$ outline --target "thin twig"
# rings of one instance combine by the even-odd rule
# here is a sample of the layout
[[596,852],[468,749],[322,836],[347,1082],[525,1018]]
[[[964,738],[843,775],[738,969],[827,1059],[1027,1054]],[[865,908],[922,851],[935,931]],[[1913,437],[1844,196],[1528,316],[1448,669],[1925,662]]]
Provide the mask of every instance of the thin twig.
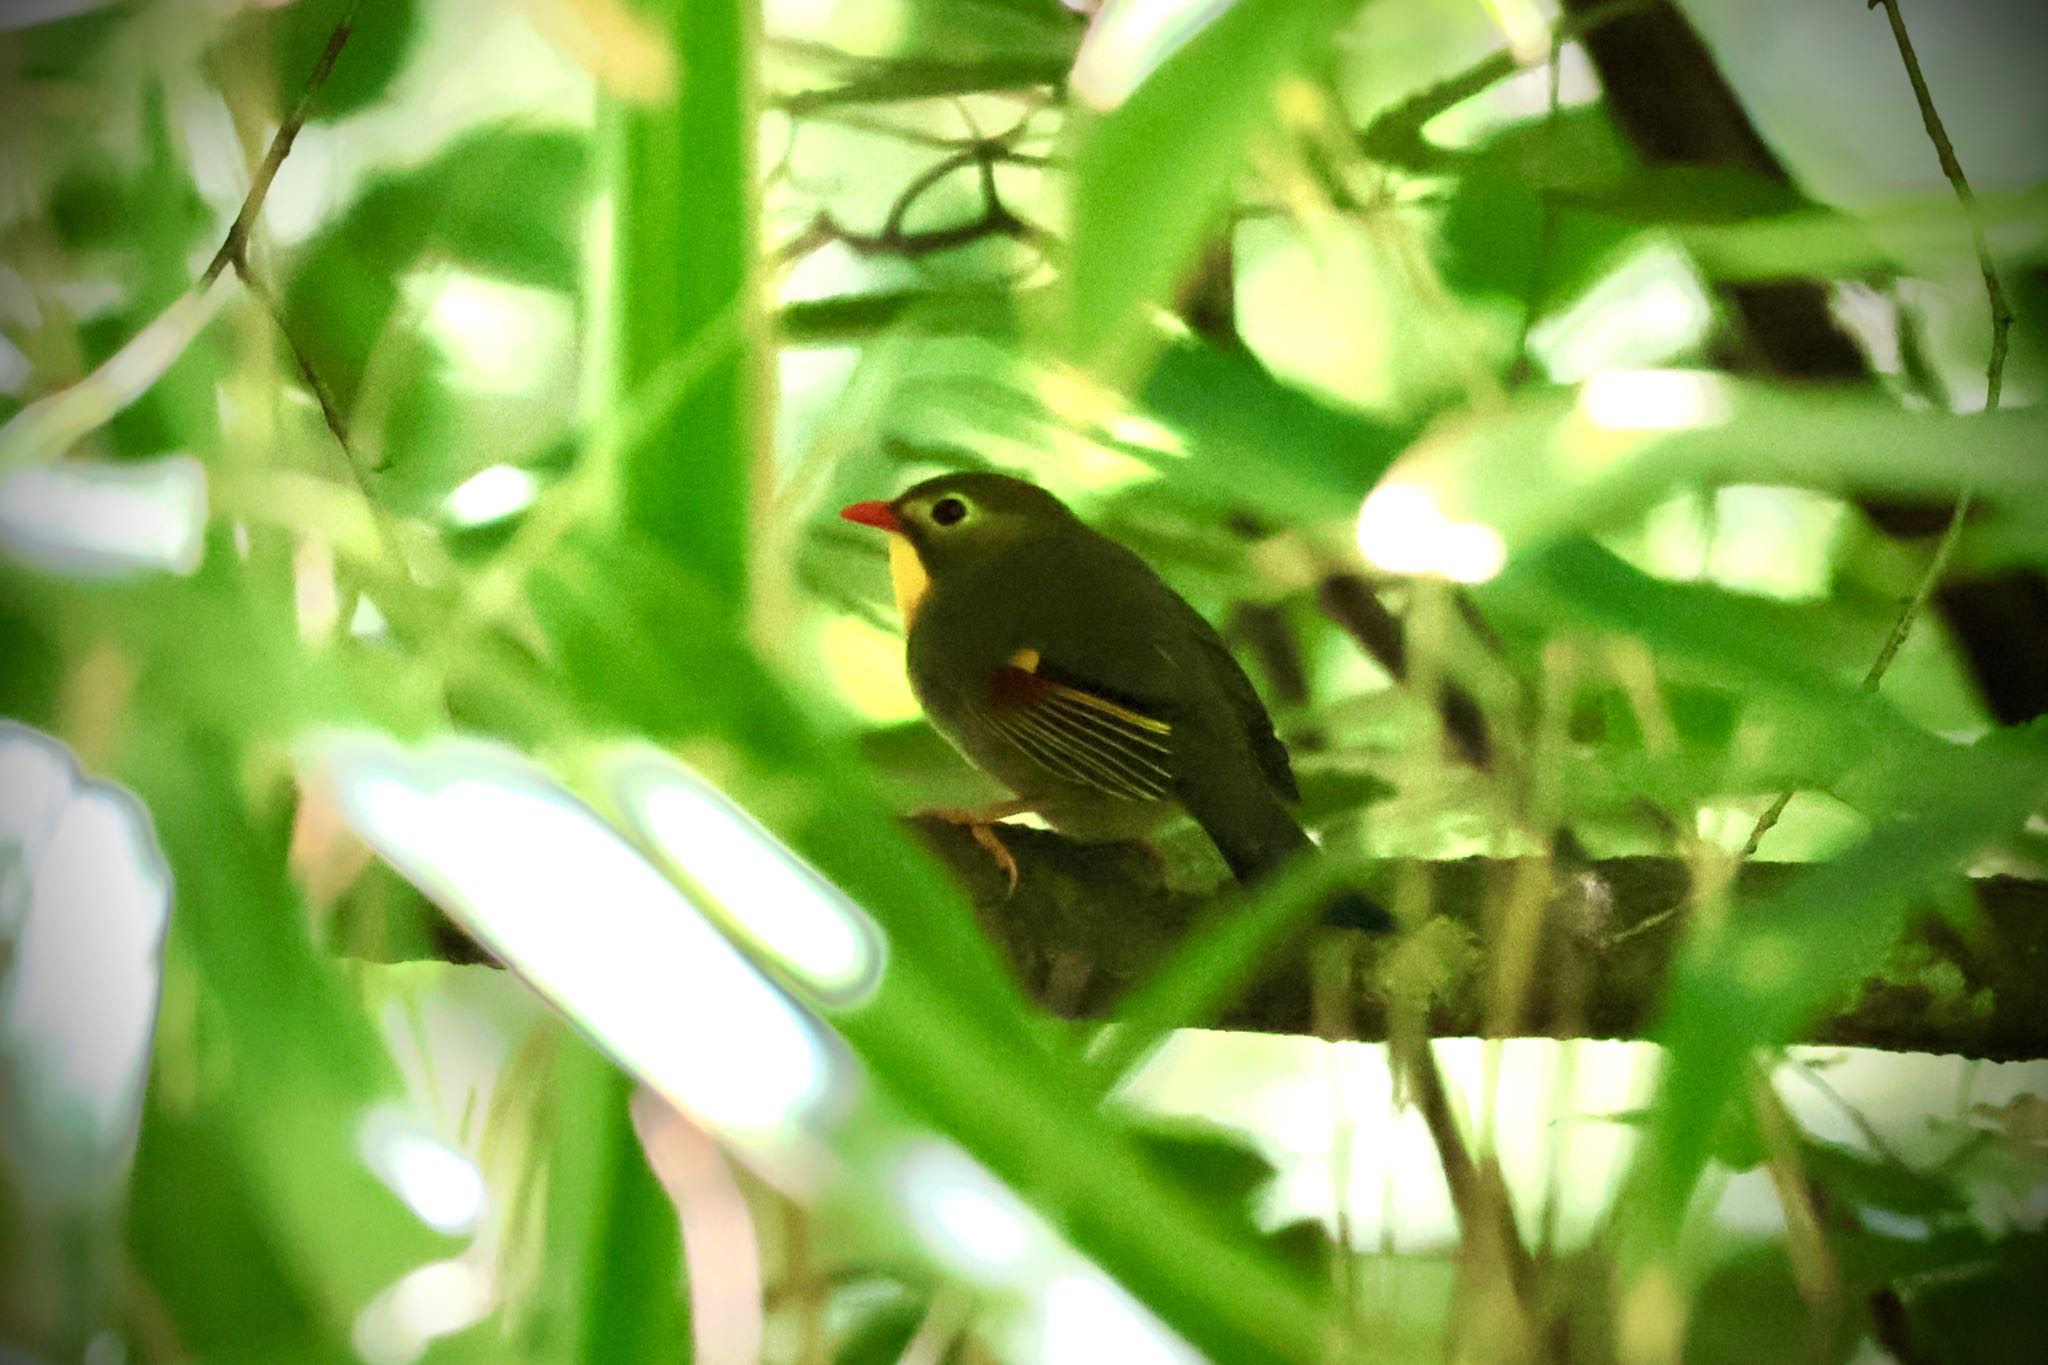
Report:
[[236,272],[247,290],[263,309],[291,354],[299,374],[318,405],[324,421],[342,453],[352,478],[365,497],[370,496],[367,474],[357,455],[334,396],[287,324],[277,299],[244,260],[236,260]]
[[[1896,0],[1868,0],[1869,8],[1884,8],[1931,144],[1967,219],[1990,310],[1992,334],[1986,377],[1986,412],[1999,408],[2012,316],[1994,263],[1978,203],[1937,110]],[[1862,682],[1863,691],[1874,692],[1938,587],[1955,552],[1973,502],[1973,490],[1966,486],[1960,491],[1948,523],[1911,598],[1905,603]],[[1736,858],[1746,862],[1781,817],[1795,793],[1789,790],[1780,793],[1758,820]]]
[[256,172],[238,215],[200,279],[201,290],[212,283],[227,267],[245,257],[248,240],[274,180],[311,111],[314,98],[326,82],[350,36],[360,0],[351,0],[334,30],[292,108],[278,128]]
[[1534,1266],[1518,1231],[1502,1174],[1494,1156],[1476,1157],[1461,1132],[1443,1073],[1419,1020],[1410,1020],[1408,1026],[1390,1031],[1389,1060],[1400,1075],[1437,1151],[1452,1205],[1467,1249],[1476,1252],[1502,1279],[1508,1301],[1521,1310],[1514,1335],[1523,1338],[1530,1328],[1529,1304],[1534,1288]]
[[320,56],[252,176],[251,185],[236,218],[199,280],[201,290],[210,285],[231,265],[248,293],[264,310],[292,356],[298,372],[319,407],[325,423],[336,442],[351,479],[364,502],[398,580],[405,580],[407,562],[401,541],[377,499],[331,390],[286,322],[277,299],[255,273],[248,259],[249,238],[271,187],[311,111],[315,97],[325,85],[351,35],[360,0],[352,0],[331,33]]
[[908,104],[957,96],[1007,93],[1026,98],[1034,90],[1062,88],[1070,62],[1040,57],[966,62],[908,59],[879,60],[834,49],[822,44],[782,38],[768,44],[777,56],[821,59],[859,69],[860,74],[832,86],[791,92],[770,98],[770,105],[794,117],[810,117],[825,109],[850,104]]
[[[1359,149],[1374,161],[1419,169],[1457,156],[1423,139],[1421,129],[1437,116],[1521,71],[1522,65],[1511,51],[1497,51],[1461,72],[1424,89],[1379,113],[1357,136]],[[1561,17],[1551,28],[1550,41],[1553,58],[1557,49],[1570,42],[1579,41],[1607,24],[1649,8],[1653,0],[1613,0],[1608,4],[1578,16]]]
[[237,275],[249,293],[264,310],[292,356],[298,372],[311,393],[338,448],[348,474],[365,503],[370,519],[400,581],[407,581],[407,559],[399,536],[370,482],[368,470],[356,449],[334,396],[287,323],[277,299],[254,272],[244,257],[238,255],[234,262]]
[[51,460],[145,393],[212,318],[212,289],[227,266],[241,259],[268,191],[310,109],[313,96],[325,82],[349,36],[350,25],[359,0],[352,0],[291,112],[277,132],[226,237],[192,288],[84,379],[32,403],[0,427],[0,464],[11,465]]
[[1790,1064],[1792,1071],[1834,1105],[1851,1124],[1874,1154],[1889,1165],[1903,1169],[1910,1169],[1905,1161],[1889,1144],[1867,1116],[1839,1092],[1811,1060],[1786,1054],[1785,1060]]
[[1991,310],[1992,345],[1987,372],[1987,411],[1999,408],[2003,373],[2013,318],[1993,261],[1979,205],[1937,111],[1907,31],[1897,0],[1871,0],[1872,7],[1883,5],[1916,98],[1926,132],[1936,152],[1942,171],[1950,182],[1969,223],[1974,247]]
[[1795,1288],[1809,1310],[1810,1340],[1817,1345],[1832,1339],[1844,1298],[1843,1273],[1829,1244],[1821,1211],[1800,1156],[1798,1129],[1772,1084],[1769,1074],[1753,1060],[1749,1069],[1749,1089],[1754,1123],[1768,1155],[1765,1165],[1785,1219],[1785,1249]]
[[[1537,191],[1541,206],[1541,220],[1535,256],[1531,266],[1510,374],[1511,384],[1526,379],[1532,370],[1528,349],[1529,336],[1549,285],[1548,279],[1561,219],[1557,195],[1546,189]],[[1561,109],[1561,81],[1562,47],[1553,43],[1547,65],[1547,93],[1546,138],[1555,144]]]
[[[932,163],[911,180],[893,201],[880,231],[865,234],[840,223],[828,210],[820,210],[806,227],[771,253],[777,262],[793,262],[829,244],[839,243],[861,256],[893,255],[912,260],[954,250],[993,237],[1007,237],[1033,244],[1044,239],[1045,231],[1017,216],[1002,199],[994,176],[997,164],[1030,161],[1011,150],[1005,139],[1015,135],[1022,125],[1010,132],[955,145],[949,154]],[[955,171],[976,167],[982,200],[982,211],[971,220],[938,228],[913,230],[905,226],[909,215],[926,195]]]

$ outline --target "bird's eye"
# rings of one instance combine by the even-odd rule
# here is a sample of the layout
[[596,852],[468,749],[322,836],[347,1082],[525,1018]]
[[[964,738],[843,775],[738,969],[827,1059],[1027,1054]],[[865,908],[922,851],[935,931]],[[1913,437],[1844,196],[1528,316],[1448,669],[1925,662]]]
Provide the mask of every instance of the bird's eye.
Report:
[[958,497],[949,496],[937,500],[930,509],[930,516],[933,522],[941,526],[951,526],[961,521],[967,514],[968,508],[966,503]]

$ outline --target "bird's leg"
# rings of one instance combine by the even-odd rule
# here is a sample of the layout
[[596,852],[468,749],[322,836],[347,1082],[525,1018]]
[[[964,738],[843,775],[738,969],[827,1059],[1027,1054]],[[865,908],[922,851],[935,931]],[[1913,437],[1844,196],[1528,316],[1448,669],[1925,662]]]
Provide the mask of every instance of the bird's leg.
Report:
[[995,833],[993,824],[1010,816],[1022,813],[1032,808],[1027,801],[1014,799],[979,808],[956,807],[928,809],[919,813],[924,816],[966,827],[976,843],[987,851],[1007,877],[1009,893],[1014,893],[1020,879],[1020,870],[1013,856]]

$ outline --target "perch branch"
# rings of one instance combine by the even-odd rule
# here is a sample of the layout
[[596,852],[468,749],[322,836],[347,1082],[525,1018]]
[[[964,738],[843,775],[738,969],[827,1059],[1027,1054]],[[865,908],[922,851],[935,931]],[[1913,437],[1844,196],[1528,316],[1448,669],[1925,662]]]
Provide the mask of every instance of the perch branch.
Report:
[[[1022,871],[1016,892],[967,830],[937,820],[912,820],[912,828],[961,885],[987,933],[1026,991],[1051,1012],[1075,1019],[1110,1019],[1123,999],[1166,961],[1201,917],[1219,903],[1216,893],[1169,888],[1142,847],[1123,844],[1079,845],[1042,830],[1006,825],[1003,838]],[[1995,876],[1970,882],[1978,913],[1965,933],[1933,913],[1919,917],[1885,970],[1809,1027],[1797,1042],[1951,1054],[2001,1061],[2048,1057],[2048,883]],[[1691,894],[1691,870],[1681,858],[1608,859],[1555,875],[1542,909],[1537,961],[1515,1036],[1636,1038],[1652,1029],[1684,931],[1684,917],[1667,915]],[[1475,963],[1433,1002],[1422,1025],[1429,1036],[1490,1036],[1492,1009],[1486,931],[1488,908],[1519,873],[1516,860],[1469,859],[1379,867],[1388,885],[1417,872],[1431,879],[1431,905],[1480,944]],[[1210,1022],[1236,1031],[1312,1035],[1317,1032],[1306,948],[1267,963],[1264,976]],[[1743,867],[1733,895],[1737,906],[1769,894],[1803,871],[1801,865],[1763,862]],[[474,963],[488,960],[475,945],[437,916],[416,956]],[[1390,1019],[1388,1004],[1367,994],[1351,1003],[1351,1037],[1385,1039]],[[1367,980],[1391,939],[1366,938],[1357,946]],[[340,942],[414,942],[407,936],[341,932]]]
[[[1216,896],[1169,889],[1142,852],[1125,845],[1079,845],[1044,831],[1006,827],[1003,839],[1023,869],[1017,892],[1006,897],[1003,877],[965,831],[920,820],[913,827],[966,888],[985,929],[1024,985],[1045,1006],[1072,1017],[1109,1018],[1122,998],[1165,960]],[[2012,1060],[2048,1057],[2048,884],[1995,876],[1970,883],[1980,914],[1966,935],[1935,914],[1922,915],[1882,973],[1811,1026],[1799,1041]],[[1554,877],[1545,905],[1529,999],[1513,1030],[1517,1036],[1624,1038],[1641,1037],[1654,1025],[1668,976],[1684,938],[1684,917],[1666,914],[1691,894],[1691,870],[1681,858],[1607,859]],[[1519,872],[1516,860],[1468,859],[1421,864],[1432,883],[1432,905],[1480,944],[1479,963],[1432,1005],[1426,1023],[1430,1036],[1488,1036],[1492,1033],[1486,911]],[[1305,950],[1272,963],[1265,977],[1212,1022],[1240,1031],[1311,1034],[1316,1030]],[[1805,870],[1798,864],[1760,863],[1744,867],[1734,892],[1737,905],[1765,896]],[[1383,1000],[1355,1001],[1356,1037],[1386,1038],[1391,1012]],[[1090,963],[1083,988],[1056,1001],[1047,997],[1056,964]],[[1387,941],[1364,941],[1367,977]],[[1379,869],[1391,886],[1414,868],[1390,863]]]

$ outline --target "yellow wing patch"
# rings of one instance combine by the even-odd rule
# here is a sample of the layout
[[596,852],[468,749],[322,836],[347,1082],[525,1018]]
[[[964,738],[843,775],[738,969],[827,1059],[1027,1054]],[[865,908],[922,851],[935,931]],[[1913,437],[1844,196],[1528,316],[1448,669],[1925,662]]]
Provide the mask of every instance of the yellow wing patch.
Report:
[[1088,708],[1112,719],[1119,724],[1160,736],[1170,735],[1172,727],[1169,723],[1119,705],[1091,692],[1057,683],[1048,683],[1050,690],[1063,701]]
[[[1109,716],[1122,723],[1162,736],[1170,734],[1172,728],[1169,723],[1119,705],[1089,691],[1041,678],[1044,688],[1070,703],[1085,706]],[[1038,674],[1043,657],[1036,649],[1022,648],[1013,653],[1006,662],[1008,666],[1032,674]]]

